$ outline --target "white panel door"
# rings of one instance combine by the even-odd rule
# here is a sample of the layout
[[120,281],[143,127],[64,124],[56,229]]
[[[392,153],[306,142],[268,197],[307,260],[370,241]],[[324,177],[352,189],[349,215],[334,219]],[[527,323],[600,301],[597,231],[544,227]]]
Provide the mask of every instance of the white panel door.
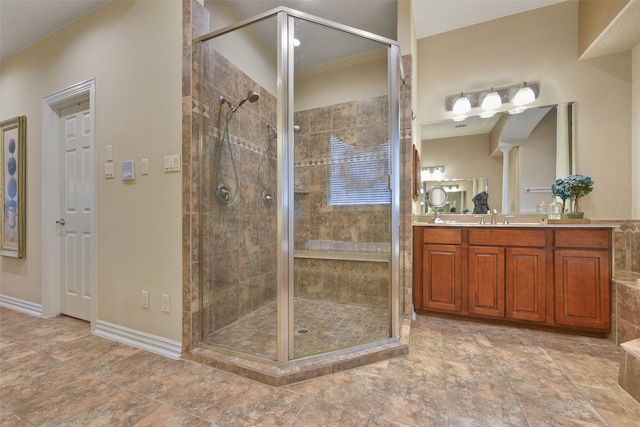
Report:
[[58,223],[62,230],[61,271],[61,313],[89,321],[91,309],[91,292],[90,281],[91,273],[90,250],[93,237],[90,230],[91,209],[93,197],[91,181],[93,174],[93,148],[91,144],[91,125],[89,103],[87,102],[60,110],[62,151],[61,165],[62,175],[61,197],[62,215]]

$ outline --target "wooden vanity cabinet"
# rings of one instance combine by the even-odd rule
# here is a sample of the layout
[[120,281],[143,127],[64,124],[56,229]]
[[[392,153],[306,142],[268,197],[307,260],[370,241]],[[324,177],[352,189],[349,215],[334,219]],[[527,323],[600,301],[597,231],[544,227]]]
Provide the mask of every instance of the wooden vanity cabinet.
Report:
[[423,249],[423,275],[424,291],[422,295],[422,307],[428,309],[453,312],[461,312],[462,308],[462,279],[461,275],[462,269],[462,250],[459,246],[447,245],[425,245]]
[[596,230],[589,233],[579,230],[557,230],[554,235],[555,241],[554,259],[555,285],[555,322],[560,325],[598,330],[610,330],[610,291],[611,261],[610,242],[611,236],[609,230]]
[[546,318],[545,265],[545,250],[541,248],[530,248],[510,247],[506,248],[492,247],[469,247],[468,296],[469,300],[468,313],[476,315],[536,322],[544,322]]
[[469,229],[469,262],[468,267],[469,313],[475,315],[541,322],[545,322],[545,249],[546,235],[543,229],[495,228]]
[[438,229],[433,233],[424,233],[419,230],[414,234],[414,243],[420,250],[413,256],[420,256],[421,263],[418,269],[414,269],[414,273],[418,276],[416,280],[423,284],[417,291],[414,299],[416,304],[422,309],[460,313],[462,309],[462,273],[463,269],[462,260],[463,252],[462,245],[462,231],[458,229]]
[[468,256],[468,312],[471,314],[493,317],[504,317],[505,313],[505,301],[504,297],[505,289],[505,261],[504,248],[492,247],[475,247],[469,247]]
[[546,321],[546,272],[546,250],[542,248],[520,248],[512,247],[506,249],[505,297],[506,309],[506,318],[541,323]]
[[494,319],[502,322],[593,334],[610,332],[611,229],[484,227],[414,227],[414,304],[417,312],[481,319]]

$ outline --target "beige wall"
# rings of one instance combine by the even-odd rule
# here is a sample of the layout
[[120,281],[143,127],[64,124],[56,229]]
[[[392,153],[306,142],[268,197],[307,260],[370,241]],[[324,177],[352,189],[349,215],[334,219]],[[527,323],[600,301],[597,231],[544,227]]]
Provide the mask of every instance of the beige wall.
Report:
[[[277,91],[277,83],[276,74],[277,58],[276,51],[266,43],[262,36],[253,30],[253,25],[251,25],[222,36],[217,37],[211,41],[210,45],[235,65],[243,70],[250,77],[275,96]],[[243,20],[227,1],[215,0],[205,0],[205,6],[210,12],[210,25],[211,31],[216,31]],[[276,18],[272,17],[269,21],[273,27],[274,35],[277,27]],[[246,94],[238,94],[236,99],[241,99]],[[262,21],[259,25],[266,25]]]
[[388,84],[387,49],[382,49],[351,57],[298,72],[295,76],[295,87],[294,102],[296,111],[302,111],[370,97],[388,95]]
[[[27,182],[27,255],[23,260],[0,258],[0,294],[41,304],[42,288],[41,230],[42,200],[42,102],[45,97],[88,79],[96,80],[97,207],[98,249],[97,283],[98,289],[98,319],[148,333],[179,341],[181,336],[181,173],[162,174],[162,156],[181,153],[181,1],[113,1],[30,47],[0,63],[0,117],[27,115]],[[120,179],[103,179],[106,145],[113,145],[116,176],[120,174],[120,161],[135,160],[137,171],[135,183],[126,184]],[[160,293],[167,293],[171,299],[171,313],[161,313]],[[139,306],[141,289],[149,290],[151,308],[143,309]],[[150,175],[139,175],[141,158],[149,158]]]
[[578,61],[577,46],[578,2],[564,2],[559,4],[418,40],[418,121],[431,122],[449,118],[443,107],[445,97],[464,91],[471,91],[514,84],[523,81],[540,82],[540,95],[534,105],[544,105],[572,101],[576,101],[576,172],[592,176],[595,182],[595,190],[580,203],[590,218],[624,219],[631,217],[631,113],[631,56],[629,52],[583,61]]

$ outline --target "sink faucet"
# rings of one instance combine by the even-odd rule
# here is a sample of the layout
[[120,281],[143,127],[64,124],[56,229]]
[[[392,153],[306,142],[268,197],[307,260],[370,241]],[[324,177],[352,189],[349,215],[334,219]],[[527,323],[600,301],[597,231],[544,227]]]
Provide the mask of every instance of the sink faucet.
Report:
[[497,224],[496,220],[497,212],[498,214],[497,209],[494,208],[491,212],[491,224]]

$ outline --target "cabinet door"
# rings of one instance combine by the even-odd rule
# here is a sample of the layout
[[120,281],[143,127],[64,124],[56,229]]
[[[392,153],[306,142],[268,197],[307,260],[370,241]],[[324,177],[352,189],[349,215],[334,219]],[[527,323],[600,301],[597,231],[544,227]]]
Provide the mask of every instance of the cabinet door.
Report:
[[546,318],[545,305],[545,250],[541,248],[506,248],[506,271],[505,283],[506,301],[506,318],[539,322],[544,322]]
[[452,245],[423,245],[423,277],[422,308],[452,312],[460,312],[462,307],[461,300],[461,255],[462,251],[461,247]]
[[469,255],[468,278],[469,294],[468,292],[469,304],[468,311],[472,314],[495,317],[505,317],[504,290],[504,271],[505,267],[504,260],[504,248],[494,247],[469,247]]
[[610,330],[610,286],[609,282],[610,272],[609,250],[594,250],[562,249],[555,251],[554,259],[555,291],[555,322],[560,325],[591,328],[607,332]]

